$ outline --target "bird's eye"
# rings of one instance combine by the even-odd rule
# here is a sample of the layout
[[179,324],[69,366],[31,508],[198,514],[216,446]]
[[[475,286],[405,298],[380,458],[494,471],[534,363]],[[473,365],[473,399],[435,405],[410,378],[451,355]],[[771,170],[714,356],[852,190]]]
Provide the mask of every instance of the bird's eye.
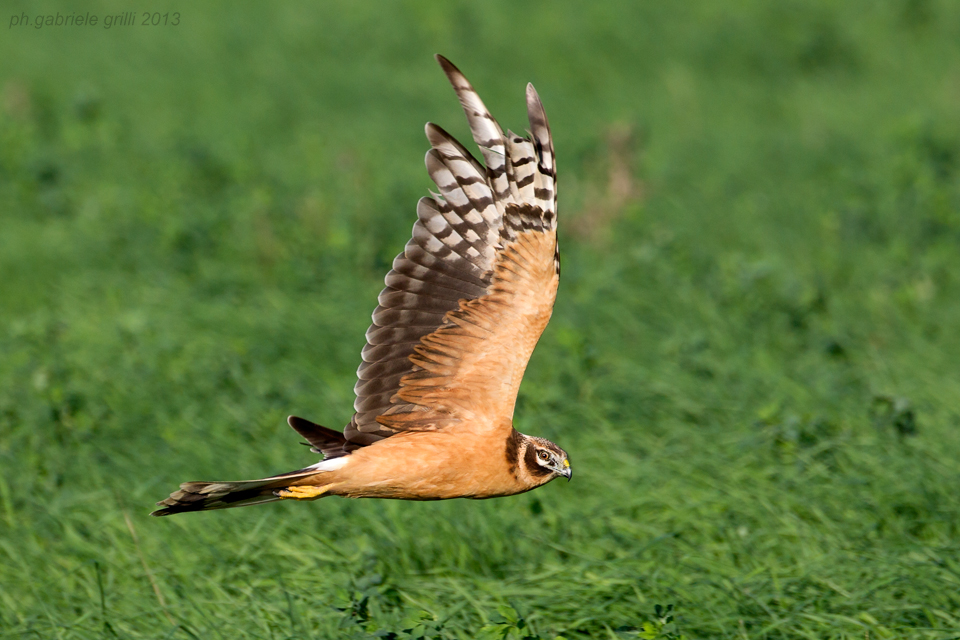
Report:
[[543,461],[547,461],[549,459],[549,455],[546,451],[542,450],[541,449],[538,453],[538,458]]

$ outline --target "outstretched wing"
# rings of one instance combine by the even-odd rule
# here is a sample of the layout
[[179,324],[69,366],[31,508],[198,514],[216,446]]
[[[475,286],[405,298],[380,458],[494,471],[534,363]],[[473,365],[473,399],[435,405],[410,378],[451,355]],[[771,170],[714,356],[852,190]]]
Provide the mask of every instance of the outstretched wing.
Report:
[[420,200],[413,235],[385,278],[386,287],[380,294],[358,372],[356,413],[344,433],[350,446],[363,446],[402,431],[437,430],[468,421],[476,428],[509,428],[518,388],[530,356],[551,315],[559,277],[556,231],[555,165],[549,128],[539,97],[531,84],[526,88],[531,137],[504,134],[466,78],[445,58],[437,56],[465,111],[474,139],[481,149],[485,166],[441,128],[429,123],[425,129],[432,148],[426,155],[427,170],[441,192]]

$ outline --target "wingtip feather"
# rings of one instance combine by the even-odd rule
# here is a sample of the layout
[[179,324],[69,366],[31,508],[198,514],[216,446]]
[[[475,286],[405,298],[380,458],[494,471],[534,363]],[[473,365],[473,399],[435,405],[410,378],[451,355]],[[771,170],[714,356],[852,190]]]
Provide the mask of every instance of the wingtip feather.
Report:
[[[528,83],[526,91],[526,97],[528,114],[528,118],[534,135],[538,137],[545,136],[549,138],[550,134],[549,123],[541,100],[537,92],[532,83]],[[542,126],[542,131],[538,131]]]
[[460,73],[458,68],[444,56],[438,53],[434,55],[435,59],[440,65],[441,67],[448,75],[452,72],[456,73]]

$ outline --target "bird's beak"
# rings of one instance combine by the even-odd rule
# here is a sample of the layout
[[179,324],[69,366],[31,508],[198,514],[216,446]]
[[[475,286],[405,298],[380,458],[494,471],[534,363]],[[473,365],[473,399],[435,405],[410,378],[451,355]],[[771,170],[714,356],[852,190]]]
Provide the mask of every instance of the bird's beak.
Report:
[[563,463],[562,468],[559,472],[562,476],[568,479],[568,481],[572,479],[572,468],[568,460],[564,460]]

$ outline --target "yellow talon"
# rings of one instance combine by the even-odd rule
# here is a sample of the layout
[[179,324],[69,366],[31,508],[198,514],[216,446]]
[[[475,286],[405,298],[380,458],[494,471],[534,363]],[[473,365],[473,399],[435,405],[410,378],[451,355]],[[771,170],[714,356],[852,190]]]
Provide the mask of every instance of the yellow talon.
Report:
[[313,500],[321,497],[334,486],[333,484],[321,486],[292,486],[282,490],[275,491],[275,495],[282,499]]

